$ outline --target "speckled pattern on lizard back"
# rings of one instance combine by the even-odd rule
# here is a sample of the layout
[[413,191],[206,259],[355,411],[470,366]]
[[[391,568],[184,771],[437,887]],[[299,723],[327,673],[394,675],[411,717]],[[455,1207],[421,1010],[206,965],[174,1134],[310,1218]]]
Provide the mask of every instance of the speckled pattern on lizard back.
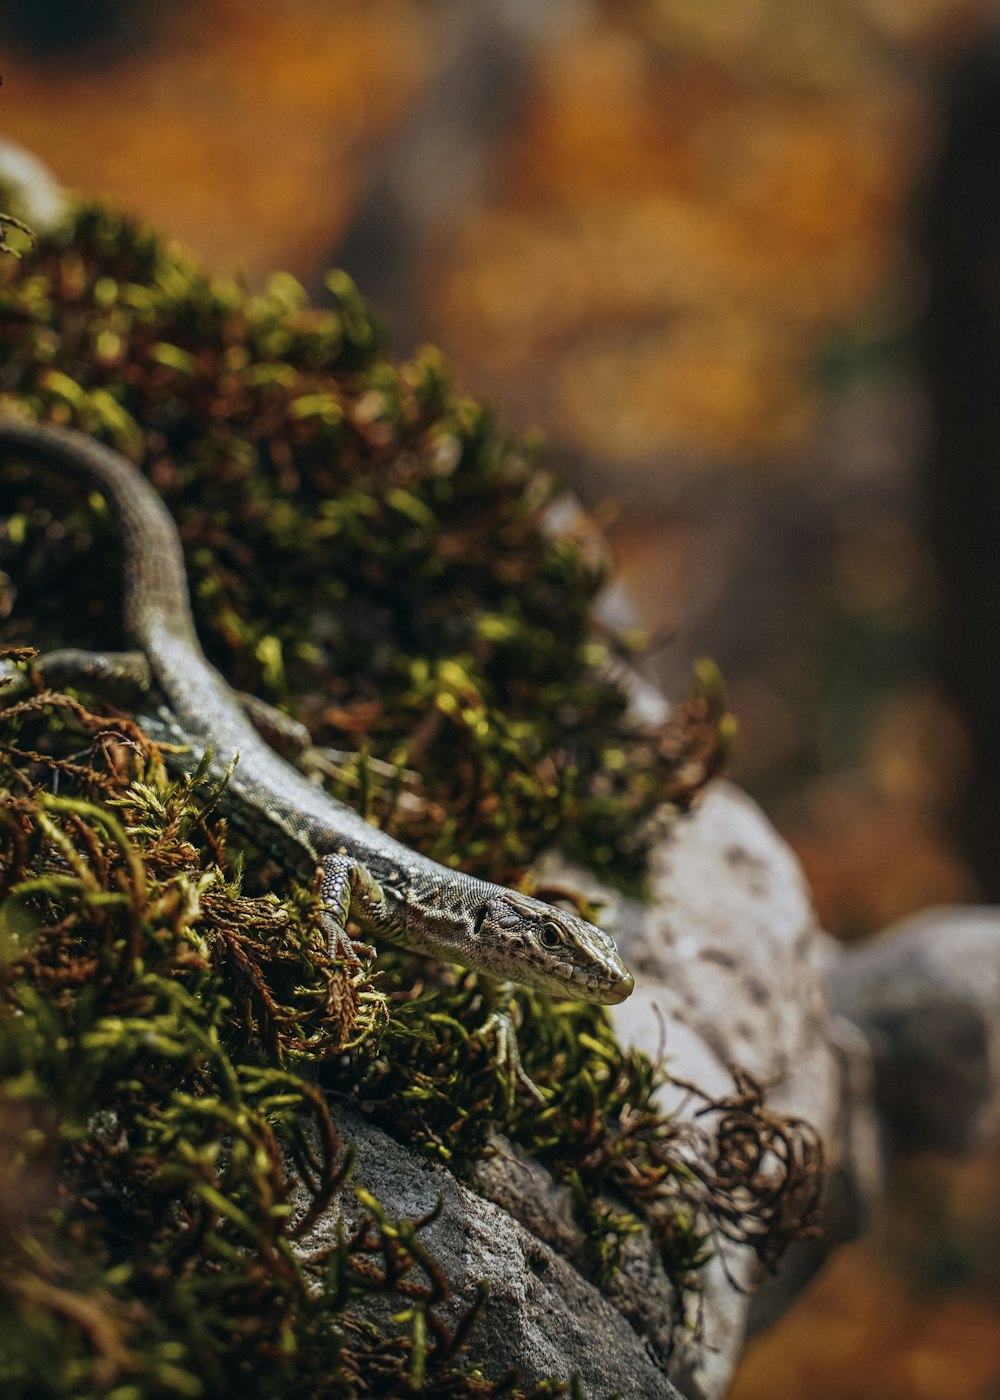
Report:
[[126,554],[124,616],[127,635],[145,656],[167,705],[169,733],[197,757],[210,752],[209,773],[219,781],[229,774],[228,797],[235,819],[261,841],[321,869],[324,922],[332,943],[342,938],[348,915],[368,934],[496,977],[521,982],[554,995],[602,1003],[618,1003],[630,994],[634,982],[609,935],[575,914],[439,864],[408,849],[319,788],[273,750],[254,729],[234,692],[204,656],[194,627],[181,544],[173,520],[156,492],[125,458],[78,431],[9,418],[0,418],[0,454],[47,467],[99,489],[120,523]]

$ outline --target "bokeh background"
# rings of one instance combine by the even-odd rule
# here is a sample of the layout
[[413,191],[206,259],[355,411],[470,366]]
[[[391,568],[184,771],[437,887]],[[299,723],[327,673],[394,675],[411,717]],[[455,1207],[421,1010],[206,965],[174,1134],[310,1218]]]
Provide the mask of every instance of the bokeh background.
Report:
[[[493,400],[511,432],[542,431],[552,460],[608,526],[616,566],[650,635],[649,671],[674,695],[685,690],[694,658],[708,653],[721,665],[743,731],[733,775],[757,797],[804,862],[825,928],[849,941],[930,904],[1000,899],[1000,6],[980,0],[284,0],[5,0],[0,10],[0,132],[37,154],[69,188],[114,200],[254,286],[284,267],[321,299],[324,268],[343,264],[386,313],[399,356],[426,340],[444,347],[464,388]],[[986,1400],[1000,1393],[1000,1154],[958,1164],[924,1156],[894,1170],[871,1237],[842,1251],[791,1313],[747,1352],[735,1399]]]

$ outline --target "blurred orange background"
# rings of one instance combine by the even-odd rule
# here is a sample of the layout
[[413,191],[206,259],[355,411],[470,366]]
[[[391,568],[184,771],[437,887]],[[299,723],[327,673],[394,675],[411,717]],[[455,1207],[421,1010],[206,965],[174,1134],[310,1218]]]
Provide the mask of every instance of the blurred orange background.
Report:
[[[702,652],[721,664],[743,732],[734,775],[759,799],[806,866],[825,928],[850,940],[925,905],[997,897],[989,863],[968,839],[971,779],[982,768],[974,720],[952,688],[938,645],[947,570],[927,531],[934,504],[935,389],[922,348],[934,274],[923,236],[949,139],[948,91],[995,43],[995,9],[984,0],[513,0],[467,6],[397,0],[187,0],[4,0],[0,131],[38,155],[69,188],[114,200],[252,285],[280,266],[320,296],[324,267],[343,263],[390,319],[398,354],[427,339],[443,345],[464,388],[493,400],[511,432],[542,429],[557,467],[608,523],[617,566],[652,640],[651,673],[676,695]],[[734,1391],[737,1400],[1000,1397],[1000,1197],[995,1156],[956,1166],[930,1159],[897,1170],[872,1237],[843,1251],[787,1318],[749,1350]]]

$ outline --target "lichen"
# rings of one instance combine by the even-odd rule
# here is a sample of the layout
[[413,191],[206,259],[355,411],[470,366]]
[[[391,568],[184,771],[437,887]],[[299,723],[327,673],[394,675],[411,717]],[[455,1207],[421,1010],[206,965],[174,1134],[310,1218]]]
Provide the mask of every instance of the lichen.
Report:
[[[478,977],[391,951],[362,971],[328,957],[319,934],[317,896],[265,853],[235,841],[204,778],[171,779],[135,722],[96,697],[41,692],[2,711],[4,876],[0,887],[0,1131],[10,1144],[0,1227],[11,1266],[0,1283],[0,1375],[7,1393],[69,1395],[350,1394],[517,1395],[464,1371],[434,1309],[446,1288],[413,1223],[386,1221],[373,1201],[365,1229],[307,1265],[294,1254],[286,1157],[323,1209],[345,1171],[324,1094],[357,1103],[404,1140],[463,1175],[501,1129],[569,1181],[591,1244],[591,1276],[606,1282],[639,1220],[653,1228],[684,1306],[715,1228],[767,1249],[797,1227],[754,1176],[747,1146],[789,1142],[788,1199],[818,1172],[808,1133],[768,1118],[747,1085],[737,1096],[742,1125],[731,1154],[709,1133],[698,1149],[653,1104],[661,1070],[617,1045],[603,1011],[516,994],[522,1059],[546,1106],[517,1095],[485,1024],[494,992]],[[531,860],[556,844],[625,889],[641,890],[653,815],[665,803],[684,809],[723,758],[728,732],[718,688],[710,683],[661,730],[636,725],[609,664],[623,645],[592,617],[601,577],[582,539],[551,536],[544,515],[556,489],[529,451],[499,436],[486,409],[457,394],[436,351],[396,368],[384,358],[377,322],[343,275],[328,278],[330,305],[320,309],[284,274],[259,295],[217,278],[107,209],[79,206],[22,261],[0,261],[0,407],[82,427],[143,464],[182,529],[200,637],[227,678],[305,719],[317,744],[348,752],[327,771],[328,790],[419,851],[496,880],[528,888]],[[0,482],[0,639],[10,646],[121,646],[121,550],[103,503],[11,463]],[[369,1288],[400,1289],[411,1333],[394,1343],[371,1333],[353,1306]],[[302,1124],[311,1119],[324,1149],[317,1159]]]

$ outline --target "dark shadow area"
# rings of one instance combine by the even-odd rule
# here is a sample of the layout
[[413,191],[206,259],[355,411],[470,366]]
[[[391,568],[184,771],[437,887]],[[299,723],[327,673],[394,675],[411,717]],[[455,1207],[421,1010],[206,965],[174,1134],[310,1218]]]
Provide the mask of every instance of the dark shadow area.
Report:
[[941,574],[941,614],[937,637],[942,675],[958,701],[968,728],[973,752],[968,794],[957,819],[968,855],[988,900],[1000,898],[1000,495],[1000,42],[999,38],[951,72],[945,97],[946,135],[939,161],[926,189],[926,245],[930,284],[925,339],[932,430],[927,479],[928,537]]
[[166,7],[157,0],[47,0],[6,0],[0,10],[0,39],[34,61],[73,59],[76,64],[102,67],[155,42]]

